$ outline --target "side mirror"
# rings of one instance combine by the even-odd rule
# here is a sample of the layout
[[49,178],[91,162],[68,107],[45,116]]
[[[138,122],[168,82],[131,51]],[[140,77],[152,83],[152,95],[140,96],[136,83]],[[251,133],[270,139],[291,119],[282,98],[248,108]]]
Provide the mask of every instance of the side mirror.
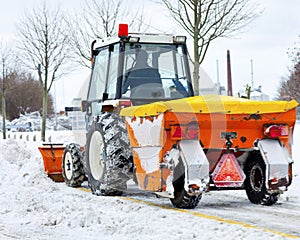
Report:
[[65,112],[69,112],[80,111],[81,110],[80,107],[65,107]]
[[86,112],[88,107],[88,101],[86,100],[82,100],[81,103],[81,110],[82,112]]
[[96,42],[96,40],[94,40],[91,44],[91,60],[90,58],[91,62],[91,66],[93,66],[95,58],[94,55],[94,46]]

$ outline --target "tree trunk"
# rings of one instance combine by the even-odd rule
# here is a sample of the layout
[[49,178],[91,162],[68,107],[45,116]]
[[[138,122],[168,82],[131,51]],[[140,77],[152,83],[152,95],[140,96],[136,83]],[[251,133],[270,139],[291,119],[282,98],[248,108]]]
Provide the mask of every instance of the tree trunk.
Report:
[[193,78],[194,92],[195,96],[198,96],[199,94],[199,65],[200,67],[199,60],[200,59],[199,52],[199,48],[198,44],[199,38],[199,31],[198,24],[199,24],[198,20],[198,15],[202,13],[199,13],[198,10],[198,1],[194,1],[194,27],[193,25],[194,30],[193,34],[194,54],[194,65]]
[[195,96],[198,96],[199,94],[199,68],[200,66],[199,61],[198,38],[198,33],[199,32],[195,31],[194,40],[194,65],[193,78],[194,92]]
[[47,90],[43,89],[43,102],[42,119],[42,125],[41,138],[44,143],[45,141],[45,137],[46,127],[47,111],[48,94]]
[[2,127],[3,139],[6,139],[6,104],[4,94],[2,96]]
[[198,96],[199,94],[199,69],[200,65],[196,60],[196,58],[194,62],[194,67],[193,78],[194,92],[195,96]]

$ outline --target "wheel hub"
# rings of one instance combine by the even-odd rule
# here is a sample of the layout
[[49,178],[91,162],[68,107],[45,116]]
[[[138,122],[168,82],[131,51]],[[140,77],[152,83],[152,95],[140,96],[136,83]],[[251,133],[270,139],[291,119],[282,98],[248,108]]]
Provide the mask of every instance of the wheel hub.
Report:
[[70,152],[66,152],[64,164],[65,173],[65,177],[69,180],[71,180],[73,171],[72,157]]
[[102,178],[104,171],[104,158],[105,156],[104,151],[103,140],[101,135],[100,132],[96,131],[92,135],[89,148],[89,163],[92,175],[95,180],[99,180]]
[[263,171],[259,166],[255,166],[251,169],[250,176],[250,183],[253,190],[257,191],[261,191],[262,188],[264,183]]

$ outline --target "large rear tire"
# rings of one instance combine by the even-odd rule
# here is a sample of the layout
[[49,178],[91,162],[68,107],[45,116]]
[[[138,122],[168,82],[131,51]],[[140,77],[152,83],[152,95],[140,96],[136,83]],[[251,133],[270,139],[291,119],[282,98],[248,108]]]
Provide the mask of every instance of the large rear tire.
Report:
[[184,187],[185,179],[185,174],[184,167],[181,161],[180,161],[178,165],[175,167],[173,175],[174,175],[173,188],[174,186],[174,197],[171,201],[174,207],[178,208],[191,209],[195,208],[198,204],[201,198],[202,198],[202,194],[196,195],[189,195],[185,189]]
[[63,156],[62,161],[62,172],[64,179],[65,183],[70,187],[80,187],[84,180],[85,176],[82,161],[83,163],[83,152],[81,148],[78,144],[72,143],[68,145],[66,145]]
[[258,153],[253,153],[248,159],[246,163],[245,170],[246,177],[245,182],[245,188],[247,196],[250,201],[251,202],[255,204],[260,204],[269,206],[275,204],[278,200],[279,193],[271,193],[273,194],[268,193],[266,185],[266,166],[260,154]]
[[87,136],[86,155],[86,164],[85,164],[89,187],[90,187],[93,194],[114,196],[121,195],[127,187],[126,183],[129,178],[129,173],[132,166],[130,159],[131,154],[129,142],[125,123],[123,121],[118,115],[111,113],[103,113],[92,122]]

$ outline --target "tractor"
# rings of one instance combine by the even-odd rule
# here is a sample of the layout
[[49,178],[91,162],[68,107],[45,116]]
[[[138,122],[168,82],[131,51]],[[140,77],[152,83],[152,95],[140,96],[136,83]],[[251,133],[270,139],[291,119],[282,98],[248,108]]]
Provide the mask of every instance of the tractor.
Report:
[[286,191],[292,180],[292,162],[291,153],[292,135],[295,122],[295,107],[299,104],[295,101],[279,101],[261,102],[219,95],[194,96],[185,36],[180,36],[145,34],[128,34],[128,25],[120,24],[118,37],[102,40],[99,45],[94,41],[91,46],[92,71],[86,100],[82,101],[82,109],[86,114],[87,129],[86,142],[84,148],[74,142],[65,146],[62,158],[62,174],[67,185],[73,187],[78,187],[87,179],[91,192],[96,195],[115,196],[121,195],[126,189],[128,180],[131,179],[137,183],[140,189],[153,192],[159,196],[169,198],[174,206],[180,208],[194,208],[198,205],[203,193],[212,190],[245,189],[249,200],[256,204],[271,205],[277,202],[279,195]]

